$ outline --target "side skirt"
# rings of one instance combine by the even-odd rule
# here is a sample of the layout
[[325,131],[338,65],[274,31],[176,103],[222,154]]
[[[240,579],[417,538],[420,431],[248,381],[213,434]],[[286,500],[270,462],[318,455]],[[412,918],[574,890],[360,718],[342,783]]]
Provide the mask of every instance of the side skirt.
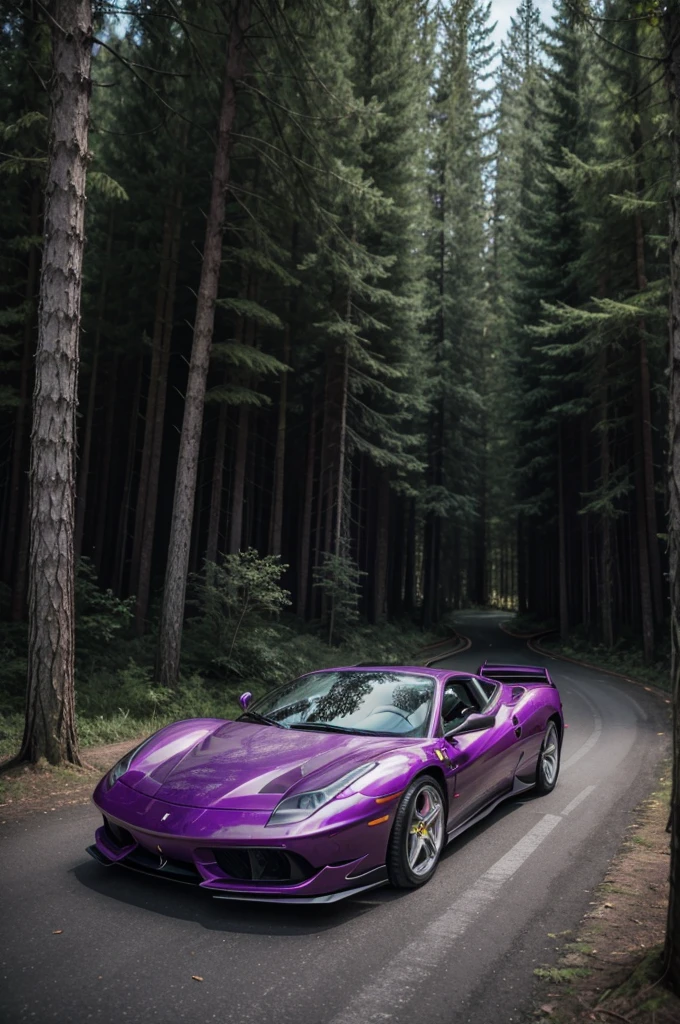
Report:
[[511,790],[503,794],[487,805],[470,818],[459,825],[455,826],[451,831],[447,833],[447,843],[448,843],[489,815],[494,809],[506,800],[535,788],[535,782],[528,783],[522,782],[519,778],[515,777]]

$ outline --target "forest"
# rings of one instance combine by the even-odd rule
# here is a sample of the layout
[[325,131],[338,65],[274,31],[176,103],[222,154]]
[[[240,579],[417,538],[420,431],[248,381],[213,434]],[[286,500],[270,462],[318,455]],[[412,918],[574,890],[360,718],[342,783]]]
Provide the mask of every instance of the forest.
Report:
[[[559,0],[549,27],[532,0],[522,0],[500,50],[493,43],[491,4],[480,0],[443,4],[405,0],[284,4],[98,4],[95,9],[80,340],[73,541],[84,666],[102,662],[101,644],[116,639],[128,673],[175,687],[180,677],[242,675],[243,661],[263,653],[280,629],[339,642],[360,623],[410,623],[431,631],[459,606],[491,605],[533,613],[608,649],[632,641],[650,662],[665,646],[668,605],[664,472],[666,419],[668,114],[659,17],[625,18],[626,3],[607,3],[605,22],[591,22],[571,0]],[[2,386],[0,390],[1,564],[8,711],[23,700],[29,568],[29,461],[51,61],[50,19],[37,1],[5,8],[1,74]],[[220,176],[224,211],[211,210],[211,190]],[[232,623],[249,606],[235,646]]]
[[[0,13],[0,703],[4,732],[24,760],[80,763],[79,742],[138,736],[142,726],[182,715],[217,714],[253,678],[268,686],[313,666],[377,655],[396,659],[451,633],[451,614],[464,607],[497,607],[556,630],[562,642],[663,667],[677,702],[674,808],[680,807],[677,651],[680,580],[675,570],[680,533],[680,199],[680,14],[675,4],[649,0],[557,0],[546,22],[535,0],[522,0],[499,47],[490,0],[1,0]],[[671,916],[680,935],[680,882],[672,889]],[[674,878],[680,878],[680,825],[673,832]]]

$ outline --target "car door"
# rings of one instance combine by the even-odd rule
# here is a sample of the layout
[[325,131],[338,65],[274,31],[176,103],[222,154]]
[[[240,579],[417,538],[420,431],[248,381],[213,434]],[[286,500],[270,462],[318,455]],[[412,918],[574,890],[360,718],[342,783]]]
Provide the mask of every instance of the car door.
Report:
[[[502,688],[498,687],[490,692],[481,686],[481,681],[472,676],[465,680],[458,676],[445,681],[442,709],[443,727],[444,733],[471,714],[484,712],[495,716],[495,726],[477,732],[463,733],[444,740],[443,751],[448,760],[449,776],[449,830],[461,824],[511,788],[519,755],[518,740],[512,718],[512,710],[501,701]],[[450,714],[446,720],[447,696],[452,690],[456,696],[465,696],[468,710],[460,710],[459,716]]]

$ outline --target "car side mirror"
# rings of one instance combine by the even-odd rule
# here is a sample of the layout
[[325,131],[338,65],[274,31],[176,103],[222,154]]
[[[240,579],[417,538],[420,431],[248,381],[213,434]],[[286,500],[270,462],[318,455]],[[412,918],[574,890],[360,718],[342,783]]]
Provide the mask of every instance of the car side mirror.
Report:
[[489,715],[471,714],[461,723],[445,734],[447,738],[471,732],[483,731],[494,726],[496,722],[495,715]]
[[253,696],[251,692],[245,691],[239,698],[239,703],[242,709],[245,711],[252,700]]

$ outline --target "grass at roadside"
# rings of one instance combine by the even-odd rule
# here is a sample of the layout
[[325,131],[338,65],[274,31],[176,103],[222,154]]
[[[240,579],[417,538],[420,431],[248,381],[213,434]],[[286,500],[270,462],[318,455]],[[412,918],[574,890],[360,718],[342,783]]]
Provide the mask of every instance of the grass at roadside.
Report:
[[573,634],[565,644],[555,635],[549,635],[540,640],[541,646],[557,654],[561,654],[652,685],[665,691],[670,691],[670,650],[661,649],[653,662],[646,663],[641,649],[637,643],[620,641],[611,649],[589,642],[577,634]]
[[680,1019],[680,1000],[663,987],[661,955],[665,929],[668,893],[669,837],[665,831],[670,801],[670,765],[666,765],[657,791],[640,807],[604,880],[594,894],[591,909],[574,933],[550,936],[561,951],[557,962],[536,968],[535,1008],[529,1019],[537,1024],[580,1024],[584,1021],[604,1022],[618,1019],[636,1024],[676,1024]]
[[505,629],[520,638],[543,632],[548,634],[540,639],[541,646],[553,652],[647,683],[664,690],[670,690],[670,643],[668,638],[658,645],[656,655],[651,663],[645,662],[639,638],[619,638],[612,648],[608,648],[587,638],[579,628],[571,632],[567,641],[563,642],[558,635],[555,620],[545,619],[534,614],[514,615],[507,623]]

